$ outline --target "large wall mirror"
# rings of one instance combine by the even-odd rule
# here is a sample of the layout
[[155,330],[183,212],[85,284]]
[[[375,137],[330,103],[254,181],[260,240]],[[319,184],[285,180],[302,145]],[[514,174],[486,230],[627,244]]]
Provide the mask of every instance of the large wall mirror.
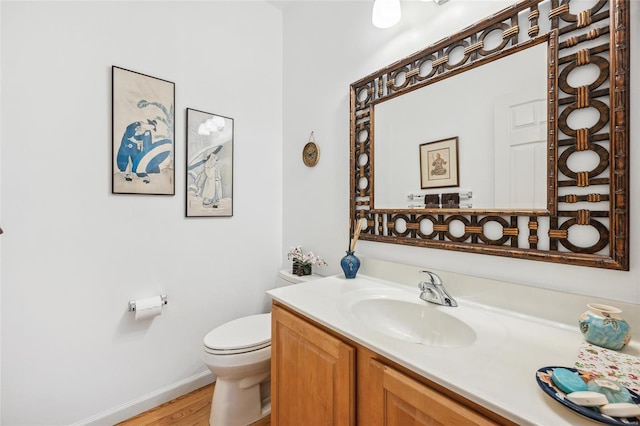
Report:
[[364,223],[361,239],[614,269],[628,270],[629,112],[629,0],[524,0],[416,53],[351,84],[351,217]]

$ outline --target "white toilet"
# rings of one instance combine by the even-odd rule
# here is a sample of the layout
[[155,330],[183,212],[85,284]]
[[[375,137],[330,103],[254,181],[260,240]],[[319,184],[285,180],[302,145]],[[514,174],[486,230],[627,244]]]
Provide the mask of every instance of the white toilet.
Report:
[[[239,318],[226,323],[214,329],[205,336],[203,360],[209,369],[217,376],[212,403],[210,426],[245,426],[258,420],[270,413],[270,369],[271,347],[271,313],[266,313]],[[319,278],[315,275],[299,277],[286,270],[280,270],[276,282],[278,287],[302,282]]]

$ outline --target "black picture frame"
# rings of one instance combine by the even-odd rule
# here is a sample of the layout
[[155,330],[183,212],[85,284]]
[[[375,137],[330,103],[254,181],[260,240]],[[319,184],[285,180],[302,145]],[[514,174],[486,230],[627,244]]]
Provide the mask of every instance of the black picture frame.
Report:
[[116,66],[112,66],[112,194],[175,195],[175,160],[174,156],[175,114],[175,83]]
[[186,108],[186,182],[185,217],[233,217],[234,124],[234,118],[232,118],[191,108]]

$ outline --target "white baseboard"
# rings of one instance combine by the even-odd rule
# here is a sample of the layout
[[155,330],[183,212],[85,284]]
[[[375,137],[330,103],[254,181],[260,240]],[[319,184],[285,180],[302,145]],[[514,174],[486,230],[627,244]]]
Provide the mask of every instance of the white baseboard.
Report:
[[166,386],[116,407],[74,423],[70,426],[99,426],[112,425],[130,418],[155,407],[207,385],[215,381],[215,376],[209,371],[203,372]]

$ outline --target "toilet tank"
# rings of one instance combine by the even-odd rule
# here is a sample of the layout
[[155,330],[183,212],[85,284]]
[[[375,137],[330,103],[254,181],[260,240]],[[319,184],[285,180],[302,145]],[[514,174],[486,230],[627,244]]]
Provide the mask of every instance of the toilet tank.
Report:
[[289,270],[283,269],[278,271],[278,274],[276,280],[276,287],[281,287],[290,285],[309,281],[321,278],[320,276],[314,275],[299,276],[294,274]]

